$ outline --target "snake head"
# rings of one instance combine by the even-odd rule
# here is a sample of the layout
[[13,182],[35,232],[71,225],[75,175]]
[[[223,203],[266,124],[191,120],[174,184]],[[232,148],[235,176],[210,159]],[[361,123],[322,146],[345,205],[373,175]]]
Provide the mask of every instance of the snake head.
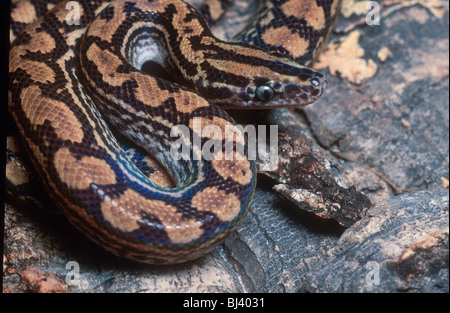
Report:
[[215,83],[208,86],[211,90],[204,89],[198,91],[211,101],[225,108],[272,108],[304,106],[315,102],[320,98],[327,84],[324,75],[287,58],[262,51],[252,46],[240,45],[225,57],[218,54],[212,54],[208,56],[208,62],[212,67],[207,73]]
[[303,106],[314,103],[320,98],[327,84],[327,82],[323,74],[294,62],[287,59],[273,60],[266,65],[267,69],[264,74],[253,78],[252,83],[248,85],[245,93],[241,94],[240,98],[248,99],[247,104],[251,106],[253,105],[270,108],[279,107],[290,107]]

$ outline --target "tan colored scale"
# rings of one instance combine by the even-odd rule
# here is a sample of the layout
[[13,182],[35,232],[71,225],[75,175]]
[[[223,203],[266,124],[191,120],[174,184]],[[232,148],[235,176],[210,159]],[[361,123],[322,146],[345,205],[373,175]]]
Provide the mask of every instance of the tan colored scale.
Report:
[[252,179],[252,173],[247,158],[239,156],[234,152],[230,155],[220,152],[218,156],[211,161],[214,168],[222,177],[226,178],[230,178],[242,185],[245,185],[250,183]]
[[95,25],[96,26],[91,28],[91,34],[94,36],[98,36],[104,38],[105,38],[105,40],[111,41],[112,37],[120,26],[124,20],[120,21],[116,16],[115,21],[118,21],[114,23],[112,23],[105,19],[105,20],[99,19],[101,20],[96,20]]
[[[84,134],[83,132],[82,125],[74,114],[64,103],[44,97],[41,93],[41,89],[37,86],[33,85],[22,90],[21,98],[24,103],[28,103],[23,108],[25,114],[34,127],[42,125],[47,121],[51,121],[51,125],[55,129],[55,133],[63,140],[69,140],[81,143]],[[34,99],[31,101],[27,99]]]
[[99,185],[115,184],[117,182],[114,171],[111,168],[105,161],[94,157],[82,157],[81,160],[77,160],[67,148],[62,148],[56,152],[54,158],[54,165],[61,181],[67,184],[71,188],[79,190],[86,189],[90,187],[92,183]]
[[[22,62],[21,58],[27,53],[27,49],[22,49],[21,46],[14,46],[9,53],[11,57],[9,61],[9,65],[10,71],[15,71],[19,68],[26,71],[30,75],[32,80],[43,83],[49,82],[54,83],[55,81],[55,74],[53,70],[49,66],[42,62],[34,61],[29,61],[26,65]],[[52,49],[48,50],[47,45],[43,44],[47,52],[50,52]],[[51,41],[49,45],[51,47]],[[40,41],[39,39],[38,45]]]
[[322,30],[326,24],[325,13],[322,8],[318,6],[316,1],[310,1],[306,4],[296,0],[290,0],[282,5],[281,7],[284,13],[288,16],[293,16],[299,18],[306,18],[308,25],[313,27],[316,30]]
[[309,40],[299,37],[295,34],[286,26],[283,26],[275,29],[269,28],[263,33],[262,38],[267,44],[272,45],[277,45],[280,41],[284,43],[284,47],[289,51],[294,58],[300,57],[304,55],[308,52]]
[[[198,209],[199,211],[212,212],[220,219],[223,221],[232,221],[239,213],[241,208],[241,204],[237,196],[231,193],[229,194],[222,190],[220,190],[216,187],[209,187],[198,193],[193,197],[192,202],[192,206]],[[219,203],[223,204],[220,206],[216,205]]]
[[128,190],[118,199],[103,202],[101,209],[106,219],[117,228],[126,232],[130,232],[139,228],[138,221],[143,219],[141,211],[147,214],[155,216],[161,221],[171,241],[178,244],[187,243],[200,237],[204,231],[201,229],[202,223],[192,219],[183,219],[181,213],[177,212],[177,208],[167,204],[159,200],[149,200],[144,198],[139,194],[132,190]]
[[[235,133],[237,137],[233,137],[233,141],[235,141],[242,145],[245,144],[245,139],[243,135],[237,128],[237,127],[230,122],[220,117],[215,116],[211,118],[198,117],[191,119],[189,127],[200,137],[205,137],[205,135],[202,131],[205,126],[206,125],[210,126],[214,126],[218,128],[223,136],[224,136],[229,135],[229,132]],[[227,136],[226,139],[230,138]]]
[[13,10],[11,12],[11,19],[17,22],[28,24],[32,23],[36,18],[37,18],[35,9],[32,3],[28,1],[13,1],[17,3],[17,7]]
[[49,53],[50,52],[54,49],[56,45],[54,39],[48,34],[44,32],[36,32],[34,29],[30,31],[34,31],[34,35],[31,37],[30,42],[30,46],[29,51],[34,52],[40,51],[45,53]]

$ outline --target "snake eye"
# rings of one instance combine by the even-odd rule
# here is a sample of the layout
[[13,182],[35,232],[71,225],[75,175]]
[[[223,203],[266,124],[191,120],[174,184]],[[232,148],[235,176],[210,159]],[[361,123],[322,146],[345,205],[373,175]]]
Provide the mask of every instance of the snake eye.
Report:
[[257,87],[256,91],[256,95],[259,100],[264,101],[271,101],[275,94],[275,91],[270,86],[266,86],[264,85],[262,86]]

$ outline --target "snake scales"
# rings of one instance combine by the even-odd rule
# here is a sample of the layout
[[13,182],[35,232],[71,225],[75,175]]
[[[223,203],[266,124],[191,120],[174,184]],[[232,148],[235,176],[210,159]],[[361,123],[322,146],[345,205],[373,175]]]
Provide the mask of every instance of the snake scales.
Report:
[[[224,138],[221,144],[231,143],[234,149],[230,152],[224,149],[213,159],[194,159],[195,147],[190,145],[189,158],[176,160],[168,152],[176,139],[169,135],[172,128],[182,124],[190,130],[189,139],[198,138],[203,146],[211,138],[197,129],[213,124],[222,130],[237,125],[220,107],[249,108],[265,108],[297,106],[312,103],[320,97],[326,82],[321,74],[300,64],[309,64],[326,40],[339,4],[337,0],[297,0],[261,1],[260,9],[250,26],[234,37],[240,42],[225,42],[214,37],[200,13],[190,5],[178,0],[76,0],[79,19],[76,23],[67,22],[74,9],[65,1],[13,0],[11,36],[16,37],[10,49],[9,110],[38,177],[49,195],[73,225],[105,249],[121,257],[147,263],[163,264],[184,262],[202,256],[221,243],[243,218],[251,202],[256,183],[256,165],[249,157],[246,137],[241,132],[231,138]],[[152,182],[130,159],[114,135],[111,126],[157,159],[169,171],[177,187],[163,187]],[[164,67],[171,70],[176,84],[155,76],[144,74],[140,69],[147,59],[155,56],[155,47],[160,54],[156,56]],[[231,1],[208,1],[201,10],[211,22],[221,17],[216,11],[231,6]],[[19,180],[7,167],[7,180],[17,187]]]

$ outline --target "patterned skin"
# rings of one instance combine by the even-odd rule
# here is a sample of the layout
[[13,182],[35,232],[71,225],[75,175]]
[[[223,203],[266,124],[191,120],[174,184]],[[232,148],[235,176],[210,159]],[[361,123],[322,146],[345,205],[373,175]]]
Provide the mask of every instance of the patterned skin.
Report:
[[[231,152],[222,149],[214,159],[194,158],[198,148],[191,144],[188,159],[174,160],[169,151],[176,138],[169,136],[172,127],[183,125],[191,132],[189,138],[198,137],[203,147],[211,137],[197,130],[205,126],[215,126],[222,130],[235,127],[235,122],[218,106],[242,108],[263,108],[297,106],[312,103],[320,97],[326,84],[323,75],[283,56],[299,56],[300,51],[291,51],[288,44],[283,52],[268,53],[246,43],[228,43],[215,38],[197,10],[184,2],[172,0],[79,1],[80,23],[68,23],[67,18],[72,12],[64,0],[18,35],[10,50],[9,109],[38,176],[47,192],[73,225],[105,249],[121,257],[147,263],[164,264],[184,262],[202,256],[219,244],[236,228],[249,208],[256,184],[256,168],[254,160],[249,160],[247,141],[243,134],[224,139],[224,144],[229,140],[236,149]],[[151,182],[130,160],[108,126],[115,126],[124,136],[158,159],[173,177],[176,187],[164,187]],[[275,8],[270,1],[260,20],[259,37],[272,44],[274,32],[287,32],[287,28],[269,23],[269,12],[294,10],[298,1],[290,0]],[[142,73],[139,67],[156,53],[149,45],[167,51],[157,57],[164,66],[174,71],[176,84]],[[13,26],[23,27],[30,19],[26,14],[26,10],[43,11],[36,1],[14,1]],[[318,5],[319,1],[308,1],[313,4],[307,14],[327,20],[321,24],[313,18],[310,28],[315,29],[331,20],[330,10]]]

